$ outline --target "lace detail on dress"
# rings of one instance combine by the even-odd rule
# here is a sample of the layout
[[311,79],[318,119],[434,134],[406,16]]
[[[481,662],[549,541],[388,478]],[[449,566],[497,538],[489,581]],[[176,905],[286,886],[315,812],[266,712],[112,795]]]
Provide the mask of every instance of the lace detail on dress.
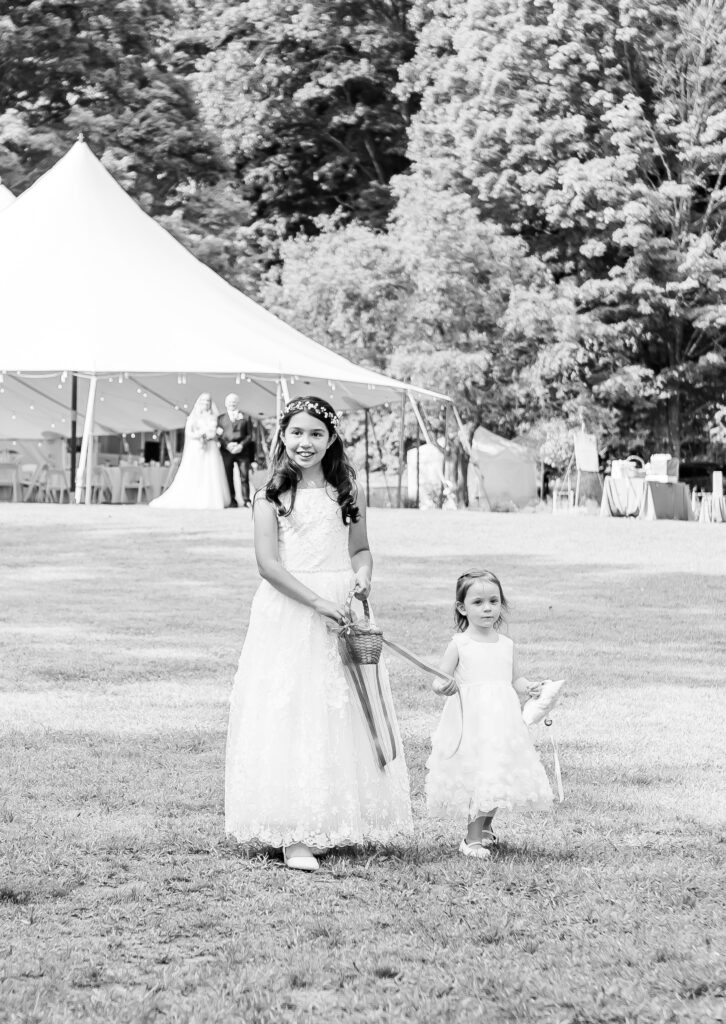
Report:
[[[408,777],[403,753],[382,772],[375,763],[361,713],[350,693],[337,650],[337,641],[324,619],[308,607],[283,595],[263,580],[252,603],[249,625],[232,694],[227,752],[226,791],[226,829],[242,843],[281,846],[300,841],[321,848],[373,841],[384,843],[412,833]],[[278,518],[279,551],[284,566],[315,593],[338,604],[345,600],[353,579],[348,550],[348,533],[333,493],[326,489],[299,490],[292,515]],[[380,667],[382,686],[390,688],[384,662]],[[403,751],[398,726],[394,723],[398,749]]]
[[327,571],[350,571],[350,562],[348,550],[348,527],[342,522],[342,514],[333,491],[327,488],[299,489],[296,496],[295,505],[290,516],[279,516],[279,547],[281,562],[291,573]]

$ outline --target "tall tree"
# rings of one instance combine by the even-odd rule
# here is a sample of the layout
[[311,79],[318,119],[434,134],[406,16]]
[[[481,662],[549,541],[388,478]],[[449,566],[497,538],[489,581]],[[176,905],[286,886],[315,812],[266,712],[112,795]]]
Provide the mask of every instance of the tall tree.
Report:
[[430,187],[469,194],[480,215],[525,242],[530,252],[541,257],[577,308],[578,337],[563,345],[559,338],[540,352],[538,401],[555,392],[558,403],[593,404],[618,413],[624,432],[638,432],[644,443],[680,450],[682,442],[700,443],[726,383],[724,355],[724,191],[726,24],[724,0],[654,0],[646,6],[631,0],[451,0],[435,3],[419,0],[415,14],[422,26],[420,48],[407,73],[408,88],[423,93],[421,109],[412,126],[413,175]]
[[413,55],[414,37],[406,19],[412,0],[310,0],[302,4],[284,0],[248,0],[233,4],[217,0],[211,20],[186,48],[197,53],[198,67],[196,82],[207,123],[215,129],[255,216],[265,231],[284,237],[299,232],[316,233],[316,217],[338,212],[345,218],[380,227],[391,207],[390,178],[407,167],[406,134],[410,104],[397,96],[398,67]]
[[175,71],[169,39],[174,27],[175,10],[170,0],[34,0],[4,0],[0,29],[0,170],[11,187],[23,188],[54,163],[82,130],[95,151],[152,214],[166,213],[183,204],[187,190],[218,179],[223,166],[213,141],[199,119],[196,103],[188,82]]

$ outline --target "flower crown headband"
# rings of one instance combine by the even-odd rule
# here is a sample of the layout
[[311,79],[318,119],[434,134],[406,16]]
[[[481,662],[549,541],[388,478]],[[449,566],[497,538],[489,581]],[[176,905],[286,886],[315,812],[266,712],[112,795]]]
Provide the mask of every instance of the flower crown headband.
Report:
[[293,414],[301,412],[309,412],[331,424],[334,430],[337,430],[340,421],[337,415],[314,401],[298,399],[294,399],[288,403],[283,412],[281,418]]

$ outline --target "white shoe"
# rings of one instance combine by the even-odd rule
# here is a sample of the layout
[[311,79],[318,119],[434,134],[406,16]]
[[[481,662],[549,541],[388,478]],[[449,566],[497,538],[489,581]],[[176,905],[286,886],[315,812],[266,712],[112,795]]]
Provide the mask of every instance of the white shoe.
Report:
[[479,842],[468,843],[466,839],[463,839],[459,848],[459,852],[468,857],[472,857],[478,859],[486,859],[490,858],[490,851]]
[[296,843],[287,847],[283,847],[283,855],[285,866],[291,869],[312,872],[318,870],[319,864],[306,845],[301,843]]

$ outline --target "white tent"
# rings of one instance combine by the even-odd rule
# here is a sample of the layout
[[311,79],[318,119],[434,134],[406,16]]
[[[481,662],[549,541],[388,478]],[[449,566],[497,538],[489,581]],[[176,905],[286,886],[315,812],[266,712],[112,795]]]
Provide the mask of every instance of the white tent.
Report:
[[186,411],[201,391],[210,391],[219,402],[229,390],[239,393],[243,408],[255,415],[274,413],[281,398],[312,392],[329,399],[338,410],[357,410],[398,400],[407,392],[441,400],[443,396],[417,389],[350,362],[309,339],[243,295],[201,263],[134,203],[81,140],[47,173],[3,211],[0,235],[0,437],[38,436],[45,428],[68,432],[72,375],[78,375],[78,408],[86,445],[92,433],[169,429],[183,425]]
[[467,486],[468,486],[470,506],[488,507],[494,510],[507,510],[514,506],[521,508],[537,499],[537,463],[535,457],[524,445],[503,438],[480,426],[475,431],[472,439]]
[[0,212],[10,206],[15,200],[14,194],[0,181]]

